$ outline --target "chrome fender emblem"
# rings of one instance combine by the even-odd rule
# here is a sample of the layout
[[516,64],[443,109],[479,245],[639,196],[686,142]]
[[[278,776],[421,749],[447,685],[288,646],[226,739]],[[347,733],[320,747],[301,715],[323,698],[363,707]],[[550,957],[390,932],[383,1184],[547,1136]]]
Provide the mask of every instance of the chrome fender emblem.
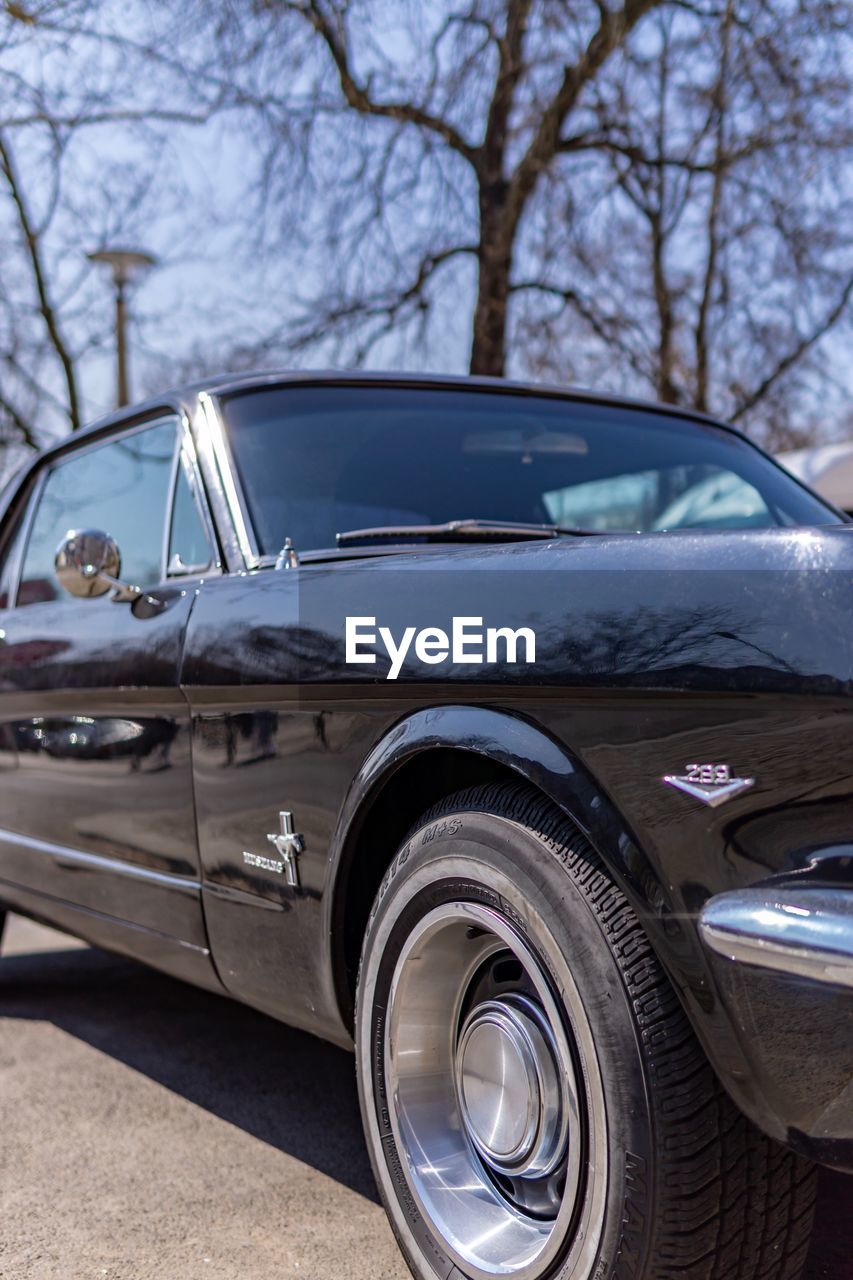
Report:
[[303,836],[294,832],[292,815],[291,811],[279,811],[280,827],[279,832],[267,834],[267,839],[273,846],[281,859],[287,884],[292,887],[299,887],[299,877],[297,863],[298,856],[304,849]]
[[291,811],[280,811],[279,815],[280,831],[267,834],[267,840],[271,843],[279,857],[280,861],[247,851],[243,851],[243,860],[247,865],[284,876],[288,886],[298,888],[300,883],[297,859],[304,849],[304,837],[293,830],[293,819]]
[[664,775],[663,782],[678,789],[712,807],[717,807],[754,786],[755,778],[732,777],[729,764],[687,764],[684,775]]

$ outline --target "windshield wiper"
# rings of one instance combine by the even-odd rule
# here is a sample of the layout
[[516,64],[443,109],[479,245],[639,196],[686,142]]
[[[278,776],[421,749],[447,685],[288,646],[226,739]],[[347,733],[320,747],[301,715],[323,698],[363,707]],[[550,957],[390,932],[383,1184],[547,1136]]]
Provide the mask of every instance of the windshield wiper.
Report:
[[493,541],[519,541],[537,539],[551,539],[564,535],[584,536],[597,534],[602,531],[552,524],[522,523],[464,519],[435,524],[421,525],[380,526],[342,532],[335,535],[339,547],[362,543],[403,540],[420,542]]

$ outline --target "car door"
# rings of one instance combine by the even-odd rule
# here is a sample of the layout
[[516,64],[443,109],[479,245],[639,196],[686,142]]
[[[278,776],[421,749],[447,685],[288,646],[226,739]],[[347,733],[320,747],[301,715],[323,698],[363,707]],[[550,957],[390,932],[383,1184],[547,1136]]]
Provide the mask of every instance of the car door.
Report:
[[[0,574],[0,835],[0,898],[91,939],[127,951],[192,980],[215,985],[202,916],[190,762],[188,710],[179,686],[180,649],[201,572],[216,561],[198,490],[194,490],[191,443],[178,415],[168,415],[74,445],[48,458],[30,479],[26,501],[10,534]],[[144,587],[158,603],[117,601],[112,592],[95,598],[74,598],[58,584],[53,562],[57,546],[73,529],[96,529],[111,534],[121,551],[121,579]]]

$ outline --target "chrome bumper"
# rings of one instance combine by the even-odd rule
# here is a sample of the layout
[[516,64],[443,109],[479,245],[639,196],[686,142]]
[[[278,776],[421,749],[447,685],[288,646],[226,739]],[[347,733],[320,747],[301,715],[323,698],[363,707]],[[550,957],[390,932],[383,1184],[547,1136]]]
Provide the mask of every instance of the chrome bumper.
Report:
[[801,886],[783,886],[772,888],[765,886],[725,893],[711,898],[702,910],[699,921],[700,936],[712,951],[733,961],[822,983],[853,989],[853,888],[824,888]]

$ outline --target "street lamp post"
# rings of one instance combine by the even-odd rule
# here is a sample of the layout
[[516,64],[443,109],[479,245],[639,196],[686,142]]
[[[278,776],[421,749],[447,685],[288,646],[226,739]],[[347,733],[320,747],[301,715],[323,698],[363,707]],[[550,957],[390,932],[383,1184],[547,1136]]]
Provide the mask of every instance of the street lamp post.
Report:
[[103,248],[87,255],[90,261],[110,266],[115,292],[115,311],[117,386],[117,405],[121,407],[129,402],[129,383],[127,349],[127,312],[126,291],[131,279],[141,271],[157,265],[155,257],[144,252],[119,248]]

